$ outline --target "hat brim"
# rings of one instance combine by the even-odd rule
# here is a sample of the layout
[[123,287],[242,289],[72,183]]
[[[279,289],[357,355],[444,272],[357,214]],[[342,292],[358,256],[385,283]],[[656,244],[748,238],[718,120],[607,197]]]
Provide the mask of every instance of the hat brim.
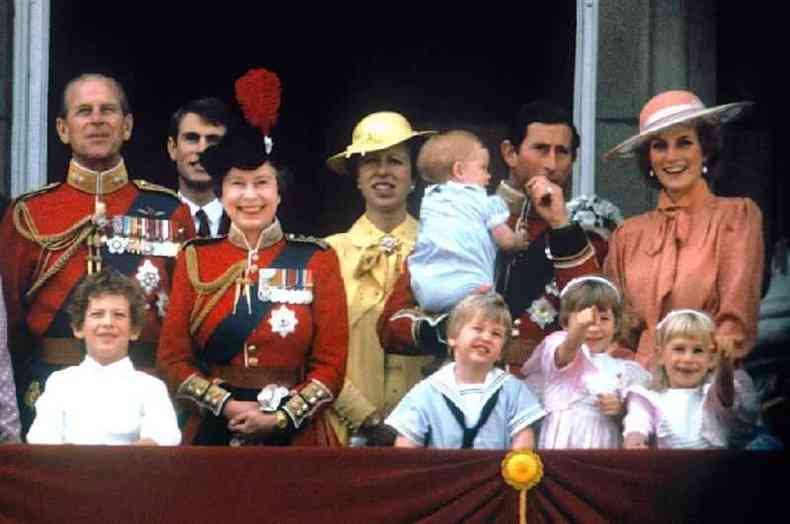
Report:
[[347,174],[347,160],[354,155],[364,155],[368,153],[383,150],[394,146],[420,136],[436,134],[436,130],[428,130],[424,131],[414,131],[410,134],[406,136],[390,142],[377,144],[373,146],[364,147],[359,145],[352,144],[343,151],[332,156],[327,159],[327,166],[334,172],[342,175]]
[[714,125],[719,125],[740,117],[744,111],[752,106],[754,102],[736,102],[713,107],[701,109],[693,112],[680,115],[673,119],[669,119],[624,141],[605,153],[604,159],[608,160],[614,158],[632,158],[636,150],[643,144],[658,134],[674,126],[685,125],[701,121]]

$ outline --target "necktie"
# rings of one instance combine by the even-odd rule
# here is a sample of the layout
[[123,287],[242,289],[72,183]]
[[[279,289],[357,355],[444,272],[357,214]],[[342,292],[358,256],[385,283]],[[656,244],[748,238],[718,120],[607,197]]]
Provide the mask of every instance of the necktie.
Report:
[[203,237],[211,237],[211,232],[207,215],[203,209],[199,209],[195,215],[199,222],[198,236]]

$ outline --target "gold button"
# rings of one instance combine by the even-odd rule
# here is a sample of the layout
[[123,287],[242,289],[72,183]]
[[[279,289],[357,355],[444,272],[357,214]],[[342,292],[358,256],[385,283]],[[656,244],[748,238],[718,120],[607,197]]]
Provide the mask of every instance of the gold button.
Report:
[[247,347],[249,353],[254,353],[256,350],[256,346],[252,345],[251,345]]
[[248,360],[249,365],[252,366],[257,366],[258,364],[258,359],[255,357],[250,357]]

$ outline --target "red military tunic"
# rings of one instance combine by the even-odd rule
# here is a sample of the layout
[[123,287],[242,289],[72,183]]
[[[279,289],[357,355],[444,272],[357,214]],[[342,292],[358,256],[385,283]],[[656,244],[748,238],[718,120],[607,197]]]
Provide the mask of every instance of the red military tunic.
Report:
[[[497,290],[507,301],[517,325],[518,336],[513,339],[504,357],[510,371],[519,376],[521,366],[544,337],[559,328],[559,292],[571,279],[587,274],[599,272],[607,251],[607,243],[598,233],[583,229],[577,223],[552,231],[544,220],[530,216],[526,222],[530,246],[524,251],[503,259],[497,272]],[[410,275],[407,269],[398,280],[379,320],[378,330],[381,343],[387,352],[418,355],[439,351],[444,340],[443,326],[438,324],[444,317],[429,317],[417,309],[410,285]],[[522,211],[523,194],[508,187],[504,189],[502,184],[499,191],[511,209],[510,225],[514,227]]]
[[[71,161],[66,183],[58,183],[18,198],[6,214],[0,228],[0,263],[8,312],[10,341],[20,392],[32,387],[27,403],[31,405],[46,376],[55,368],[79,363],[82,357],[80,346],[74,338],[65,308],[68,298],[87,271],[89,251],[88,243],[96,243],[90,250],[101,256],[101,266],[114,268],[141,281],[148,300],[145,325],[138,345],[132,348],[131,357],[139,356],[138,365],[153,367],[153,354],[168,297],[170,269],[180,240],[194,237],[194,227],[187,207],[182,204],[174,192],[142,181],[130,182],[123,161],[113,169],[102,173],[90,171]],[[114,220],[138,228],[117,234],[106,228],[100,232],[92,228],[97,199],[104,203],[107,227],[111,228]],[[143,247],[153,249],[151,242],[165,235],[171,238],[166,255],[161,250],[143,255]],[[121,251],[109,248],[108,243],[114,237],[132,239],[135,247]],[[165,245],[159,241],[157,249]]]
[[[218,384],[257,390],[271,383],[287,386],[293,392],[302,393],[308,401],[304,418],[293,412],[298,430],[291,443],[301,445],[325,445],[338,443],[320,413],[328,407],[343,385],[348,342],[348,324],[345,292],[336,255],[333,250],[310,241],[314,250],[309,256],[305,266],[313,283],[311,303],[261,301],[268,310],[255,325],[245,327],[249,332],[237,346],[229,339],[217,340],[212,338],[219,326],[233,316],[245,316],[249,310],[243,286],[237,291],[236,278],[228,279],[228,274],[246,266],[248,251],[225,238],[192,241],[177,259],[170,304],[158,350],[158,366],[169,384],[181,397],[188,398],[219,415],[226,397],[207,398],[205,390],[195,395],[194,385],[206,379]],[[305,239],[285,238],[278,232],[270,245],[259,250],[256,265],[261,273],[280,257],[287,245],[305,244]],[[257,291],[252,289],[250,301],[260,301]],[[292,380],[292,370],[301,370],[297,381]],[[304,395],[305,389],[314,391],[312,395]]]

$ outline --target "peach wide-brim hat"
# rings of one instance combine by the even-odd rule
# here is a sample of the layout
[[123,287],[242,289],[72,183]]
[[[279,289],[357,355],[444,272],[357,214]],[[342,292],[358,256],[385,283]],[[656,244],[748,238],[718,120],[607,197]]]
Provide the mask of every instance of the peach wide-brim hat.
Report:
[[328,158],[327,165],[333,171],[339,174],[345,174],[347,161],[351,156],[357,154],[363,156],[367,153],[386,149],[415,137],[424,135],[435,134],[437,131],[415,131],[407,119],[397,112],[377,112],[364,117],[355,127],[352,134],[352,143],[343,151]]
[[638,147],[659,133],[677,125],[688,125],[701,121],[714,125],[718,125],[741,116],[746,109],[754,104],[750,102],[736,102],[707,108],[695,94],[689,91],[681,90],[674,90],[660,93],[647,102],[640,113],[640,130],[638,134],[626,140],[613,148],[604,155],[605,160],[617,157],[626,158],[632,157]]

